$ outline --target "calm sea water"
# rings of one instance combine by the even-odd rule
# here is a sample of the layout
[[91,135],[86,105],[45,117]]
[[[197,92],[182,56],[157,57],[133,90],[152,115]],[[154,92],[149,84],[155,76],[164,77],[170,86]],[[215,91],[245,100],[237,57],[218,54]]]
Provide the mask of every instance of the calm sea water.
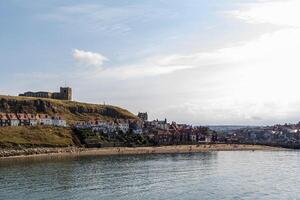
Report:
[[237,152],[219,152],[172,155],[140,155],[99,157],[95,156],[63,158],[4,161],[0,161],[0,200],[15,200],[28,199],[32,200],[41,199],[70,199],[74,200],[91,199],[125,200],[146,199],[163,199],[174,200],[193,199],[197,200],[202,199],[300,199],[300,152],[296,151],[268,152],[253,151]]

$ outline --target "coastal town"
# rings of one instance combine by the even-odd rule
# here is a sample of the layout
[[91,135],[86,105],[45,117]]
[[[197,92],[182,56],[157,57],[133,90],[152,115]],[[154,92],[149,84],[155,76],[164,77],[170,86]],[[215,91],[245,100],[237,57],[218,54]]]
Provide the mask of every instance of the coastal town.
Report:
[[229,142],[251,144],[258,144],[274,146],[279,146],[293,148],[299,148],[300,144],[300,123],[295,124],[286,124],[282,125],[278,124],[273,126],[247,127],[232,131],[231,133],[226,133],[227,137],[220,137],[219,133],[219,140],[225,142]]
[[299,176],[300,172],[300,93],[297,93],[300,70],[300,0],[48,0],[0,0],[0,200],[220,200],[300,200]]
[[[77,116],[73,119],[66,119],[64,114],[65,108],[58,112],[58,105],[52,105],[43,101],[42,99],[52,99],[56,102],[72,103],[72,88],[68,87],[60,87],[59,92],[40,91],[36,92],[29,91],[18,95],[22,98],[32,98],[32,105],[23,100],[16,104],[17,100],[8,101],[4,98],[1,99],[0,120],[0,127],[16,127],[21,126],[25,127],[46,126],[63,127],[68,128],[74,132],[74,136],[79,138],[81,143],[88,147],[149,146],[207,144],[213,143],[226,144],[256,144],[296,148],[300,148],[300,123],[296,124],[291,124],[268,126],[245,127],[241,126],[195,126],[187,124],[182,124],[172,121],[170,122],[166,119],[161,120],[157,119],[153,120],[149,120],[147,112],[140,112],[136,115],[126,118],[118,117],[113,114],[111,119],[102,119],[100,112],[107,115],[116,112],[111,110],[104,112],[100,109],[88,108],[84,108],[85,104],[75,107],[69,107],[71,113]],[[36,109],[19,109],[27,104]],[[100,114],[99,118],[94,115],[89,116],[93,111],[96,115]],[[79,118],[76,117],[84,113],[88,114]],[[20,112],[10,112],[12,111],[22,111]]]
[[[167,119],[161,120],[155,119],[157,120],[148,121],[148,113],[138,113],[139,120],[116,120],[112,122],[108,122],[97,120],[77,122],[73,127],[77,130],[90,130],[90,135],[97,137],[106,136],[110,139],[122,134],[128,134],[139,135],[147,138],[148,142],[150,140],[152,145],[164,145],[187,144],[193,144],[206,143],[217,142],[217,136],[216,132],[212,131],[207,127],[187,125],[188,124],[178,124],[175,122],[168,123]],[[103,146],[103,144],[98,144],[98,146]],[[115,146],[115,144],[111,144],[111,146]]]
[[[78,121],[72,124],[68,124],[66,120],[61,116],[57,114],[51,115],[41,113],[37,114],[23,113],[0,113],[0,127],[33,126],[45,126],[68,127],[72,128],[77,133],[88,132],[89,134],[85,138],[83,142],[88,146],[98,147],[117,146],[124,146],[129,145],[115,140],[121,135],[130,135],[147,138],[148,145],[170,145],[219,143],[226,144],[256,144],[287,147],[298,148],[300,145],[300,123],[296,124],[289,124],[269,126],[247,127],[241,127],[232,130],[225,127],[219,128],[217,131],[212,128],[205,126],[194,126],[186,124],[179,124],[175,122],[168,122],[167,119],[161,120],[148,120],[148,112],[143,113],[141,112],[137,114],[138,119],[116,119],[112,121],[107,121],[98,119],[83,121]],[[105,141],[98,139],[104,137],[108,139]],[[138,144],[130,144],[135,146]]]
[[194,126],[186,124],[179,124],[175,122],[168,123],[167,119],[161,120],[156,119],[149,122],[147,113],[138,113],[139,120],[116,120],[113,122],[94,121],[84,122],[79,122],[74,126],[78,129],[89,129],[94,133],[98,135],[107,134],[111,137],[114,137],[119,134],[131,133],[137,135],[141,135],[148,138],[155,145],[165,145],[188,144],[207,144],[211,143],[232,144],[256,144],[294,148],[300,148],[300,123],[296,124],[289,124],[269,126],[245,127],[239,127],[232,130],[227,130],[225,126],[218,130],[205,126]]
[[52,126],[67,127],[66,119],[65,121],[61,116],[57,115],[51,116],[47,114],[37,114],[17,113],[0,113],[0,127],[4,127],[11,126],[13,127],[18,126],[35,126],[39,125]]
[[296,124],[289,124],[269,126],[245,127],[239,127],[232,130],[226,130],[226,126],[218,130],[205,126],[194,126],[186,124],[179,124],[175,122],[168,123],[167,119],[161,120],[156,119],[149,122],[147,113],[138,113],[139,120],[115,120],[115,122],[92,121],[86,122],[81,122],[74,125],[78,129],[89,129],[94,133],[99,135],[103,134],[107,134],[111,137],[114,137],[119,134],[131,133],[137,135],[141,135],[148,138],[153,144],[158,145],[194,144],[207,144],[211,143],[234,144],[257,144],[275,146],[298,148],[300,145],[300,123]]

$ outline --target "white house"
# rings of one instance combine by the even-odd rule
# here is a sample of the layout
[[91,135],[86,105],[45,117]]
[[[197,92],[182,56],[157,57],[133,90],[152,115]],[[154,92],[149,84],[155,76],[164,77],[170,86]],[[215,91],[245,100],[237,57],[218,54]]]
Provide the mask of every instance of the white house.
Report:
[[94,124],[94,126],[92,126],[92,131],[95,132],[99,132],[108,133],[108,122],[100,121],[96,121],[94,122],[90,123],[92,122],[89,123]]
[[29,126],[30,125],[30,121],[27,114],[23,113],[18,113],[16,114],[19,121],[19,125],[22,126]]
[[86,128],[87,127],[87,123],[84,121],[77,121],[75,125],[76,128]]
[[35,126],[39,123],[38,122],[37,118],[35,114],[27,114],[27,118],[28,116],[30,126]]
[[122,123],[118,123],[117,125],[118,129],[124,133],[127,133],[129,130],[129,123],[124,123],[126,122]]
[[197,134],[192,132],[189,136],[191,138],[189,138],[192,142],[196,142],[197,140]]
[[7,116],[9,120],[10,124],[10,126],[19,126],[20,122],[17,117],[16,114],[12,113],[8,113]]
[[155,121],[150,122],[151,126],[155,126],[153,127],[158,128],[164,130],[169,130],[170,125],[171,124],[167,123],[167,119],[161,121],[157,119],[158,120],[153,120]]
[[58,126],[65,127],[67,126],[66,122],[62,117],[57,115],[58,116],[52,117],[52,123],[54,126]]
[[0,113],[0,126],[9,126],[10,124],[9,120],[6,114],[4,113]]
[[212,136],[210,135],[206,136],[205,137],[205,142],[208,143],[212,142]]
[[37,115],[38,119],[38,123],[41,125],[53,125],[53,122],[52,117],[47,114],[39,114]]

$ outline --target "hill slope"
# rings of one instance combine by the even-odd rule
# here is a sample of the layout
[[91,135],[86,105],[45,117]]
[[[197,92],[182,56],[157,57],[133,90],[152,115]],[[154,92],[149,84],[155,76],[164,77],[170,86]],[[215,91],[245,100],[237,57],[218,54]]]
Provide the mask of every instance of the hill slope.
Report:
[[125,109],[114,106],[108,105],[101,105],[85,103],[78,102],[72,101],[59,100],[40,98],[25,97],[7,96],[0,96],[0,112],[7,112],[34,113],[32,114],[41,113],[46,113],[50,115],[59,114],[66,119],[69,124],[72,124],[76,121],[92,119],[96,119],[111,120],[116,118],[121,119],[133,119],[137,117]]
[[74,146],[74,140],[72,136],[72,131],[70,128],[56,127],[44,126],[26,127],[21,126],[17,127],[0,127],[0,148],[19,147],[61,147]]

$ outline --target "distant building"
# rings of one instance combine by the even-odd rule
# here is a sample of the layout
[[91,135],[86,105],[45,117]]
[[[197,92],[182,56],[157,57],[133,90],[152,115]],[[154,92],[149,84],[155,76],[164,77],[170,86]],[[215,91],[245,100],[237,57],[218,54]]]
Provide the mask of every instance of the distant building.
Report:
[[19,120],[19,125],[22,126],[29,126],[30,125],[30,121],[28,115],[23,113],[17,113],[17,117]]
[[45,125],[52,126],[67,127],[67,123],[65,119],[64,119],[60,116],[59,115],[51,116],[47,114],[37,114],[17,113],[1,113],[0,111],[0,127],[9,126],[30,126]]
[[4,113],[0,113],[0,126],[10,126],[10,123],[8,118],[6,114]]
[[139,111],[138,116],[142,121],[148,121],[148,116],[147,112],[144,113],[140,112]]
[[159,120],[157,119],[155,120],[150,122],[150,126],[152,126],[156,128],[164,130],[168,130],[170,125],[171,124],[167,123],[167,119],[163,120]]
[[133,120],[129,122],[129,129],[130,129],[132,133],[137,134],[142,134],[143,132],[143,128],[142,130],[143,125],[144,124],[137,120]]
[[66,122],[61,116],[57,115],[54,117],[52,117],[52,122],[54,126],[58,126],[65,127],[67,126]]
[[117,126],[117,130],[121,131],[123,133],[127,133],[129,130],[129,124],[125,122],[121,123],[117,123],[116,128]]
[[52,117],[47,114],[39,114],[37,115],[38,121],[38,123],[41,125],[53,125],[53,122]]
[[34,114],[27,114],[29,120],[30,126],[36,126],[38,123],[37,116]]
[[16,114],[12,113],[8,113],[7,116],[8,117],[10,126],[19,126],[20,122],[19,124],[19,119],[18,119]]
[[189,137],[190,141],[195,142],[197,141],[197,134],[195,132],[191,132],[189,135]]
[[60,92],[53,92],[55,93],[47,92],[42,92],[44,91],[36,92],[31,92],[31,91],[23,93],[24,94],[19,94],[19,96],[33,97],[42,98],[48,98],[64,100],[72,100],[72,88],[68,87],[60,87]]

